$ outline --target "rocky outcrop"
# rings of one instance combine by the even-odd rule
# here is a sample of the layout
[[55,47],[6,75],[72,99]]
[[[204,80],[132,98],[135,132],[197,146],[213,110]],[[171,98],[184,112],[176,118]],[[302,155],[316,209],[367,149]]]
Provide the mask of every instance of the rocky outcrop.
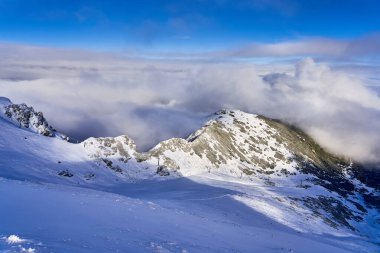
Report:
[[66,141],[75,143],[76,141],[63,134],[56,131],[47,121],[42,112],[35,111],[34,108],[23,103],[21,104],[14,104],[8,99],[0,96],[0,117],[4,118],[14,124],[20,128],[29,129],[29,130],[48,137],[57,137]]
[[5,115],[13,122],[17,124],[21,128],[28,128],[42,135],[51,137],[55,136],[54,130],[48,123],[44,117],[42,112],[38,112],[34,111],[33,107],[29,107],[25,104],[11,104],[4,106],[3,110]]

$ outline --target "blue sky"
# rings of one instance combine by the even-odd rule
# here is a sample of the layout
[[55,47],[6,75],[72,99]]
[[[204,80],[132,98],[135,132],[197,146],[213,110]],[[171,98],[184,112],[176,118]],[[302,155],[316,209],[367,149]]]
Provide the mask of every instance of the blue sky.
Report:
[[289,121],[317,134],[317,139],[334,150],[350,155],[378,159],[380,147],[380,79],[380,0],[177,0],[100,1],[96,0],[0,0],[0,93],[18,103],[25,102],[42,111],[57,129],[79,139],[91,136],[112,136],[126,133],[136,138],[138,146],[146,148],[172,136],[183,137],[199,127],[200,115],[207,115],[225,107],[239,109]]
[[343,40],[351,40],[378,33],[380,29],[380,0],[347,0],[343,1],[311,0],[306,1],[294,0],[242,0],[238,1],[226,0],[183,0],[179,1],[167,0],[112,1],[86,0],[0,0],[0,41],[58,47],[81,48],[103,50],[122,50],[132,48],[147,50],[186,51],[216,50],[253,43],[277,43],[283,41],[311,38],[323,38]]

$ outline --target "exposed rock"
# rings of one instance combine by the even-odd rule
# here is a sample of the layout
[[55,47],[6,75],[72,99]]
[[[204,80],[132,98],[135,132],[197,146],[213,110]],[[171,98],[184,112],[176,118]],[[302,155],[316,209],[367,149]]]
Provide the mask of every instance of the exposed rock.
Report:
[[33,108],[29,107],[25,104],[11,104],[4,106],[4,112],[7,117],[19,125],[19,127],[28,128],[37,132],[42,135],[51,137],[55,136],[54,130],[48,123],[41,112],[35,112]]
[[166,166],[162,165],[158,167],[156,173],[161,176],[169,176],[170,174],[170,173]]
[[74,176],[73,173],[72,173],[67,170],[62,170],[64,171],[61,171],[57,174],[60,176],[69,177],[73,177]]

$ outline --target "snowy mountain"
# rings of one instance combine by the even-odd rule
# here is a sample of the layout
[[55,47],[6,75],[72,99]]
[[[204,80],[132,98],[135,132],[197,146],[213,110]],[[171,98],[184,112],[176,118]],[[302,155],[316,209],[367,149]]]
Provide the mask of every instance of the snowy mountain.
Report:
[[[376,252],[380,250],[380,194],[379,173],[326,151],[299,129],[265,117],[246,113],[236,110],[222,110],[206,119],[204,125],[186,139],[174,138],[162,142],[147,152],[138,152],[133,141],[126,135],[116,137],[90,138],[78,144],[70,143],[67,137],[55,131],[48,123],[43,114],[24,104],[16,105],[5,98],[0,98],[0,187],[2,195],[0,213],[0,235],[0,252],[41,252],[166,252]],[[21,240],[14,243],[16,237]]]
[[49,125],[41,112],[35,112],[33,107],[29,107],[25,104],[13,104],[8,98],[0,97],[0,105],[2,108],[2,115],[0,115],[2,117],[19,126],[20,127],[29,129],[37,133],[42,135],[51,137],[58,136],[64,139],[68,140],[67,137],[59,133]]

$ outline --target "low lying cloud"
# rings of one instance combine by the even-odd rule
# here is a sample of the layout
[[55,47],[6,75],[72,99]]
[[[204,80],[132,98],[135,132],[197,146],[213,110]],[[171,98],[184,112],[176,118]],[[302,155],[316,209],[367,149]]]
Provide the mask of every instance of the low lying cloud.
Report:
[[259,57],[283,57],[306,56],[310,56],[321,57],[331,59],[349,59],[366,57],[379,60],[380,50],[380,33],[375,33],[367,36],[354,39],[340,39],[342,40],[326,38],[304,38],[288,41],[282,41],[274,43],[254,43],[245,46],[217,52],[210,53],[215,57],[238,57],[242,58]]
[[374,161],[379,159],[380,151],[380,137],[379,133],[380,125],[380,97],[374,92],[365,87],[360,81],[350,78],[347,74],[333,71],[325,65],[316,63],[311,59],[306,59],[299,62],[295,67],[294,75],[269,74],[262,79],[271,86],[271,108],[266,107],[263,111],[276,118],[281,118],[304,129],[313,136],[323,145],[333,151],[361,160]]
[[91,53],[7,45],[1,45],[0,54],[4,59],[0,64],[0,95],[8,97],[16,103],[26,102],[42,111],[53,126],[59,130],[77,138],[82,139],[92,136],[114,136],[126,133],[135,139],[140,150],[146,149],[167,138],[185,136],[198,128],[206,116],[224,107],[233,108],[284,120],[302,128],[314,137],[324,146],[336,153],[343,154],[362,161],[380,162],[380,98],[374,90],[368,88],[361,80],[345,72],[343,67],[331,69],[326,64],[317,63],[310,58],[303,59],[294,65],[281,63],[255,64],[244,62],[226,62],[222,63],[198,61],[127,59],[111,54]]

